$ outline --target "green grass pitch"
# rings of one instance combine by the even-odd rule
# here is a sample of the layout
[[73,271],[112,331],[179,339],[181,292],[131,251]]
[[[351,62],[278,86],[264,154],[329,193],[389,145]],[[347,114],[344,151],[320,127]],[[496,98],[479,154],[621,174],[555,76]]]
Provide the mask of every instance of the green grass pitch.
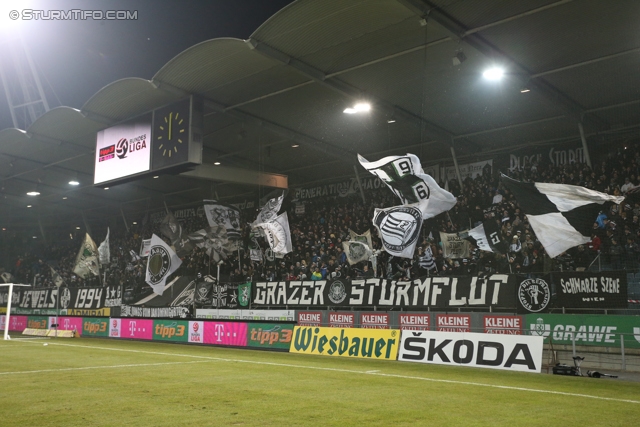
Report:
[[224,348],[86,338],[76,339],[0,341],[0,426],[285,426],[306,425],[365,426],[414,425],[447,426],[633,426],[640,424],[640,384],[609,379],[576,378],[481,369],[304,355]]

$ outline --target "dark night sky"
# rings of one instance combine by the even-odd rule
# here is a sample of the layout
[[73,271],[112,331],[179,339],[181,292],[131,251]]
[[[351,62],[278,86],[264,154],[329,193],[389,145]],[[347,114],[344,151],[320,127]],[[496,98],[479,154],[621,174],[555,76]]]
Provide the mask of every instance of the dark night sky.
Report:
[[[97,0],[91,1],[67,0],[3,1],[0,7],[0,36],[3,42],[7,40],[7,33],[20,31],[37,66],[51,108],[61,105],[79,108],[97,91],[108,84],[124,77],[137,77],[149,79],[169,60],[184,50],[202,41],[220,37],[247,39],[255,30],[271,16],[291,2],[291,0]],[[96,21],[92,20],[50,21],[12,21],[8,18],[10,10],[21,10],[26,8],[37,10],[74,9],[138,11],[138,19],[126,21]],[[0,84],[0,129],[13,127],[4,91]]]

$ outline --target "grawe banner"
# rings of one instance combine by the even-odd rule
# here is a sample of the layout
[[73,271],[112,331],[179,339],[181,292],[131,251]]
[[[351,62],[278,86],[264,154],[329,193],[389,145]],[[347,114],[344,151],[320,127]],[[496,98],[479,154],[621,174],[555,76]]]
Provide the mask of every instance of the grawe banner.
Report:
[[282,349],[289,350],[290,345],[292,338],[294,325],[288,324],[260,323],[250,323],[248,327],[247,346],[250,347],[276,349]]
[[109,337],[109,330],[108,332],[110,318],[83,318],[82,336],[87,337]]
[[503,335],[472,333],[460,333],[425,331],[410,331],[404,330],[402,335],[398,361],[477,367],[540,373],[542,365],[543,341],[541,337],[518,335]]
[[291,353],[313,354],[318,355],[389,360],[395,360],[400,340],[400,331],[387,329],[383,330],[355,328],[338,328],[294,326],[293,341],[290,348]]
[[410,308],[440,308],[479,307],[496,307],[515,308],[516,275],[495,274],[487,277],[425,277],[406,282],[375,278],[356,280],[302,281],[260,282],[254,283],[252,307],[279,306],[320,308],[325,307],[359,307]]
[[625,336],[624,342],[625,348],[640,348],[640,316],[608,315],[579,315],[539,313],[526,315],[525,320],[526,333],[543,337],[548,340],[550,336],[554,344],[561,344],[572,345],[572,341],[575,340],[576,345],[588,345],[620,348],[620,337]]
[[626,272],[603,271],[598,273],[586,272],[574,272],[552,273],[552,279],[555,286],[555,292],[557,296],[556,306],[562,307],[583,308],[627,308],[628,304],[627,287],[627,279]]
[[189,321],[167,320],[153,320],[153,335],[152,339],[155,340],[179,342],[188,342]]

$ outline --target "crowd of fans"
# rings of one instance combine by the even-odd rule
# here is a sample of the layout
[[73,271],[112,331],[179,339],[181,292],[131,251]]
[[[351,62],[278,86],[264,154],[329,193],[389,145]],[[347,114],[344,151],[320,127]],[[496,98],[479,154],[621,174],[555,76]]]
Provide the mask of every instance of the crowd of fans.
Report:
[[[334,277],[377,277],[407,279],[429,275],[478,275],[496,273],[539,273],[553,271],[577,271],[589,269],[610,269],[636,271],[640,254],[640,197],[634,198],[640,175],[640,148],[637,144],[611,153],[590,167],[583,163],[553,165],[541,162],[508,173],[515,179],[527,181],[572,184],[611,194],[628,196],[623,204],[607,206],[594,221],[591,241],[568,251],[553,259],[548,257],[511,193],[500,185],[499,174],[486,172],[474,179],[466,178],[461,188],[457,180],[449,181],[448,188],[459,200],[453,209],[425,222],[413,259],[392,257],[383,251],[371,221],[375,209],[399,204],[397,198],[386,188],[367,191],[365,204],[358,196],[298,201],[287,198],[283,207],[288,211],[293,251],[281,259],[273,257],[263,239],[258,239],[264,255],[261,261],[252,260],[248,249],[254,237],[249,224],[255,219],[256,210],[243,211],[242,249],[227,256],[220,268],[220,282],[232,282],[268,280],[316,280]],[[111,262],[101,270],[101,277],[79,278],[73,272],[76,254],[83,236],[15,256],[15,262],[4,270],[12,273],[18,282],[52,287],[54,271],[60,274],[65,283],[72,286],[97,286],[102,283],[144,286],[146,260],[138,257],[142,239],[150,237],[152,233],[162,235],[157,214],[153,221],[148,216],[137,229],[110,231]],[[444,259],[439,232],[455,233],[470,229],[486,221],[495,221],[510,249],[503,254],[482,251],[474,247],[466,259]],[[350,229],[359,235],[371,230],[377,260],[350,265],[341,243],[348,240]],[[217,275],[218,264],[204,248],[196,248],[183,258],[183,263],[176,275]],[[205,215],[192,215],[188,218],[179,218],[185,235],[208,226]]]

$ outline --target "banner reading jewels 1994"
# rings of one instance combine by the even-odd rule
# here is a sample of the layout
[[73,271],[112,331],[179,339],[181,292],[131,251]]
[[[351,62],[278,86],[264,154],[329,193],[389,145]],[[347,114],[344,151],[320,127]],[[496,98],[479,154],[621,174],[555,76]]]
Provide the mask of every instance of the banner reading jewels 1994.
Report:
[[557,299],[557,305],[563,307],[606,308],[627,308],[627,277],[625,272],[618,272],[606,271],[597,273],[581,272],[552,273]]
[[274,306],[308,307],[346,306],[420,308],[495,307],[515,308],[515,292],[516,277],[514,275],[496,274],[487,277],[441,277],[421,278],[406,282],[374,278],[358,280],[337,279],[326,281],[303,281],[257,282],[253,288],[253,307]]

